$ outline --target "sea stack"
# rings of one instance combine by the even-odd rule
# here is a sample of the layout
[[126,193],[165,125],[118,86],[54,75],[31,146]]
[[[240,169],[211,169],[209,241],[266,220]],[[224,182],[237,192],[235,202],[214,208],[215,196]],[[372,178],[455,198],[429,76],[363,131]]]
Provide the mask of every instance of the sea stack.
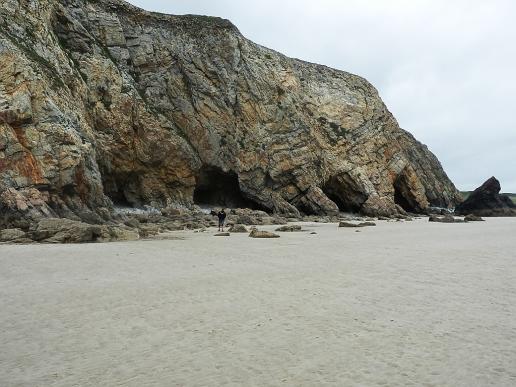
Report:
[[466,200],[457,206],[455,213],[465,215],[472,214],[478,216],[484,216],[488,217],[499,216],[516,216],[516,206],[508,196],[500,194],[501,187],[499,182],[495,177],[491,177],[473,192],[471,194]]

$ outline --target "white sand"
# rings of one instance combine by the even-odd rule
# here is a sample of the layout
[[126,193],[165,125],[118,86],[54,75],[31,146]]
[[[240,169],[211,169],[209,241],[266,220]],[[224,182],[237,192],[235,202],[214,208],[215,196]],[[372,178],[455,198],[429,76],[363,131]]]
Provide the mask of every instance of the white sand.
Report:
[[516,218],[465,224],[432,224],[424,220],[400,223],[379,222],[379,226],[356,233],[354,229],[339,229],[334,225],[312,225],[319,234],[298,233],[284,234],[277,240],[257,240],[236,234],[226,238],[206,233],[178,233],[187,239],[84,245],[0,246],[0,386],[320,386],[516,386]]

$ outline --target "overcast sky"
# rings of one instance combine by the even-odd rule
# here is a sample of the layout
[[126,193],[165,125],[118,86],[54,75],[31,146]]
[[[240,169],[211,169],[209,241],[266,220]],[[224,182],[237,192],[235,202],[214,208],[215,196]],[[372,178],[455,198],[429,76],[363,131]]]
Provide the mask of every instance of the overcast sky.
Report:
[[323,64],[360,75],[368,79],[378,89],[383,100],[403,128],[411,132],[437,155],[449,176],[460,190],[474,189],[493,174],[501,181],[503,192],[516,191],[516,1],[508,0],[389,0],[266,0],[254,1],[232,0],[130,0],[130,2],[145,9],[173,14],[198,14],[218,16],[231,20],[247,38],[292,57]]

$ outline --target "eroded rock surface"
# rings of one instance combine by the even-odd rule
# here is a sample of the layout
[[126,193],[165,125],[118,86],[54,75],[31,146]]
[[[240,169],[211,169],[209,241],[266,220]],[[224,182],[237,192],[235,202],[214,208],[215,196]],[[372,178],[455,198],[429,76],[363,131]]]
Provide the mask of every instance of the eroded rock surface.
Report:
[[228,20],[198,16],[172,16],[147,12],[116,0],[5,0],[0,5],[0,226],[24,229],[41,218],[62,217],[97,225],[111,218],[113,205],[191,206],[195,200],[228,206],[242,206],[295,217],[305,214],[334,215],[340,210],[387,216],[422,211],[429,206],[453,207],[458,200],[458,193],[432,152],[399,127],[371,84],[356,75],[289,58],[245,39]]
[[495,177],[491,177],[478,188],[462,203],[457,206],[456,213],[465,215],[472,214],[478,216],[484,216],[488,217],[497,216],[516,216],[516,206],[508,196],[500,194],[501,187],[499,182]]

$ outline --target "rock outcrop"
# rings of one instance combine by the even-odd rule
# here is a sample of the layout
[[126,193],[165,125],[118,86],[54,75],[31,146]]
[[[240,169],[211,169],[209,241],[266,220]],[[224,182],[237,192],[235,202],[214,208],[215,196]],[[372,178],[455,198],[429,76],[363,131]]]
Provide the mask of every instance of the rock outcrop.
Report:
[[376,223],[372,222],[367,222],[353,223],[345,221],[340,221],[338,227],[341,228],[360,228],[365,227],[376,226]]
[[429,218],[429,222],[444,223],[463,223],[467,222],[463,219],[459,219],[450,214],[448,214],[443,216],[431,215]]
[[470,194],[470,196],[463,202],[457,206],[455,213],[465,215],[472,214],[478,216],[492,217],[499,216],[516,216],[516,206],[508,196],[500,194],[501,187],[499,182],[495,177],[491,177],[478,188]]
[[480,222],[485,221],[482,217],[471,214],[467,215],[466,215],[464,219],[467,222]]
[[[198,232],[204,232],[210,227],[214,227],[218,224],[211,215],[201,211],[182,210],[175,213],[168,211],[164,214],[156,213],[142,213],[131,211],[127,213],[116,213],[112,219],[100,225],[87,223],[64,218],[42,218],[38,222],[34,222],[23,228],[8,228],[0,229],[0,244],[55,243],[79,243],[125,241],[130,241],[142,239],[174,239],[181,238],[170,231],[191,230]],[[247,213],[247,225],[270,225],[285,224],[287,220],[276,215],[275,217],[261,211],[246,210],[231,210],[236,214],[230,213],[229,217],[239,217],[238,213]],[[234,224],[229,228],[228,233],[249,233],[244,224]]]
[[173,16],[147,12],[117,0],[5,0],[0,5],[0,227],[24,228],[42,218],[64,217],[89,223],[102,223],[111,218],[113,205],[190,206],[195,202],[259,209],[295,217],[304,214],[335,215],[340,209],[387,216],[409,211],[420,212],[429,206],[454,207],[459,195],[433,154],[399,126],[369,82],[355,75],[287,57],[245,39],[228,20],[199,16]]

